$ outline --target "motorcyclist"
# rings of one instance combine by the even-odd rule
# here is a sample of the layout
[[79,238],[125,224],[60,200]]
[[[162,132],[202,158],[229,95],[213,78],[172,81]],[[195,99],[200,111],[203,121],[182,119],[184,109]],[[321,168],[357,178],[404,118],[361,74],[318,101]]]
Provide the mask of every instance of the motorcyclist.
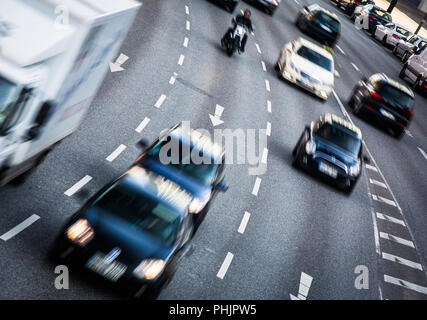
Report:
[[[237,24],[241,24],[246,26],[251,33],[253,29],[252,21],[250,20],[251,12],[249,9],[246,9],[243,14],[244,15],[238,15],[233,19],[234,25],[233,27],[228,29],[223,38],[224,39],[226,38],[229,33],[233,32],[237,25]],[[245,34],[241,42],[241,48],[239,48],[239,52],[244,52],[248,36]]]

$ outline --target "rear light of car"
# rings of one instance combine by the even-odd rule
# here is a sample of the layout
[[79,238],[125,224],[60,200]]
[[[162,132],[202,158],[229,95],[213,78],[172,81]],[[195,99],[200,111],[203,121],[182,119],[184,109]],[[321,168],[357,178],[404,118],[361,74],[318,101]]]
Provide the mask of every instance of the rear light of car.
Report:
[[373,108],[366,104],[365,103],[365,108],[366,108],[371,111],[373,111]]
[[401,39],[399,38],[401,37],[395,34],[392,35],[392,36],[397,39]]
[[369,19],[376,21],[377,19],[371,14],[369,14]]
[[382,99],[382,98],[376,91],[372,90],[371,92],[370,90],[371,97],[375,99],[376,100],[381,101]]
[[424,84],[424,88],[427,88],[427,84]]
[[403,113],[407,118],[412,119],[413,117],[413,113],[410,109],[406,108],[404,110],[403,108]]
[[354,0],[353,3],[357,5],[359,4],[359,1],[358,0]]

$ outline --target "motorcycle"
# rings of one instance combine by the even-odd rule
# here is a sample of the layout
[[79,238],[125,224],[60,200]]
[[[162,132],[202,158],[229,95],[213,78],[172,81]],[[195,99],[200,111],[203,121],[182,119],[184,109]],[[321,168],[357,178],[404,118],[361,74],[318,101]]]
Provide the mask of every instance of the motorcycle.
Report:
[[229,56],[232,56],[236,50],[240,53],[241,53],[241,45],[243,38],[246,34],[248,30],[246,26],[242,24],[236,23],[237,22],[233,19],[232,21],[235,25],[234,29],[230,32],[229,32],[225,35],[221,41],[221,46],[226,49],[227,52]]

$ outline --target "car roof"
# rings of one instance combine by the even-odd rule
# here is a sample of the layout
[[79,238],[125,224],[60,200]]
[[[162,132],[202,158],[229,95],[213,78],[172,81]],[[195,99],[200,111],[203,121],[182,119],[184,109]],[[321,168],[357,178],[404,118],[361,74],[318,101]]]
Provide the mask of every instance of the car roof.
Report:
[[341,22],[340,21],[337,15],[333,12],[326,9],[315,3],[307,7],[311,10],[309,11],[316,9],[324,12],[335,19],[339,22]]
[[319,53],[333,61],[334,60],[332,54],[325,49],[321,47],[315,43],[308,40],[304,38],[300,37],[295,40],[303,45],[310,49]]
[[322,117],[320,118],[322,122],[327,123],[334,124],[334,125],[342,127],[353,133],[360,139],[362,139],[362,136],[360,128],[359,128],[350,122],[334,114],[328,113],[327,113]]
[[402,84],[397,81],[390,78],[384,73],[378,73],[371,76],[376,76],[383,81],[405,93],[411,97],[412,98],[414,98],[414,94],[412,90]]

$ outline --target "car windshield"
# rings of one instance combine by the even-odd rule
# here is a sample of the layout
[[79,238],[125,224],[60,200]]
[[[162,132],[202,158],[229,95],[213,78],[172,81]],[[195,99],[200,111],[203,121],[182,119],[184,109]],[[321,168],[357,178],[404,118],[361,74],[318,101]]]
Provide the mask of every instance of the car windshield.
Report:
[[0,78],[0,129],[7,118],[11,115],[14,108],[15,101],[17,100],[19,92],[19,87],[15,84],[1,77]]
[[422,48],[427,45],[427,42],[425,41],[420,41],[419,45],[417,46],[420,48]]
[[216,175],[217,170],[219,166],[210,154],[204,153],[193,145],[189,145],[181,140],[169,135],[167,135],[161,140],[151,149],[148,151],[147,155],[162,163],[172,167],[177,170],[205,185],[210,185],[213,181]]
[[409,31],[400,27],[397,27],[396,30],[397,32],[405,36],[407,36],[411,34]]
[[378,90],[379,95],[386,101],[395,105],[399,107],[410,108],[412,108],[413,104],[412,98],[407,94],[400,90],[395,87],[388,84],[383,84]]
[[328,58],[317,52],[305,46],[301,46],[297,51],[297,54],[302,57],[321,67],[326,70],[331,71],[332,71],[332,61]]
[[319,23],[323,24],[328,26],[332,31],[337,32],[340,30],[340,25],[339,21],[338,21],[329,15],[322,11],[318,11],[315,15],[315,17]]
[[357,156],[359,153],[361,145],[361,140],[353,135],[347,133],[347,131],[329,123],[325,123],[315,132],[315,137],[323,139],[328,141],[328,142],[333,144],[347,152],[353,154],[351,155]]
[[390,21],[392,21],[392,19],[391,17],[387,12],[377,8],[373,8],[372,10],[372,14],[373,13],[378,16],[385,20]]
[[115,183],[96,200],[92,206],[101,210],[101,214],[111,215],[120,219],[128,223],[129,228],[134,228],[145,232],[167,245],[171,245],[175,241],[180,222],[180,213],[170,206],[165,204],[161,198],[157,198],[152,194],[145,192],[142,187],[138,184],[133,183],[125,178],[123,178]]

